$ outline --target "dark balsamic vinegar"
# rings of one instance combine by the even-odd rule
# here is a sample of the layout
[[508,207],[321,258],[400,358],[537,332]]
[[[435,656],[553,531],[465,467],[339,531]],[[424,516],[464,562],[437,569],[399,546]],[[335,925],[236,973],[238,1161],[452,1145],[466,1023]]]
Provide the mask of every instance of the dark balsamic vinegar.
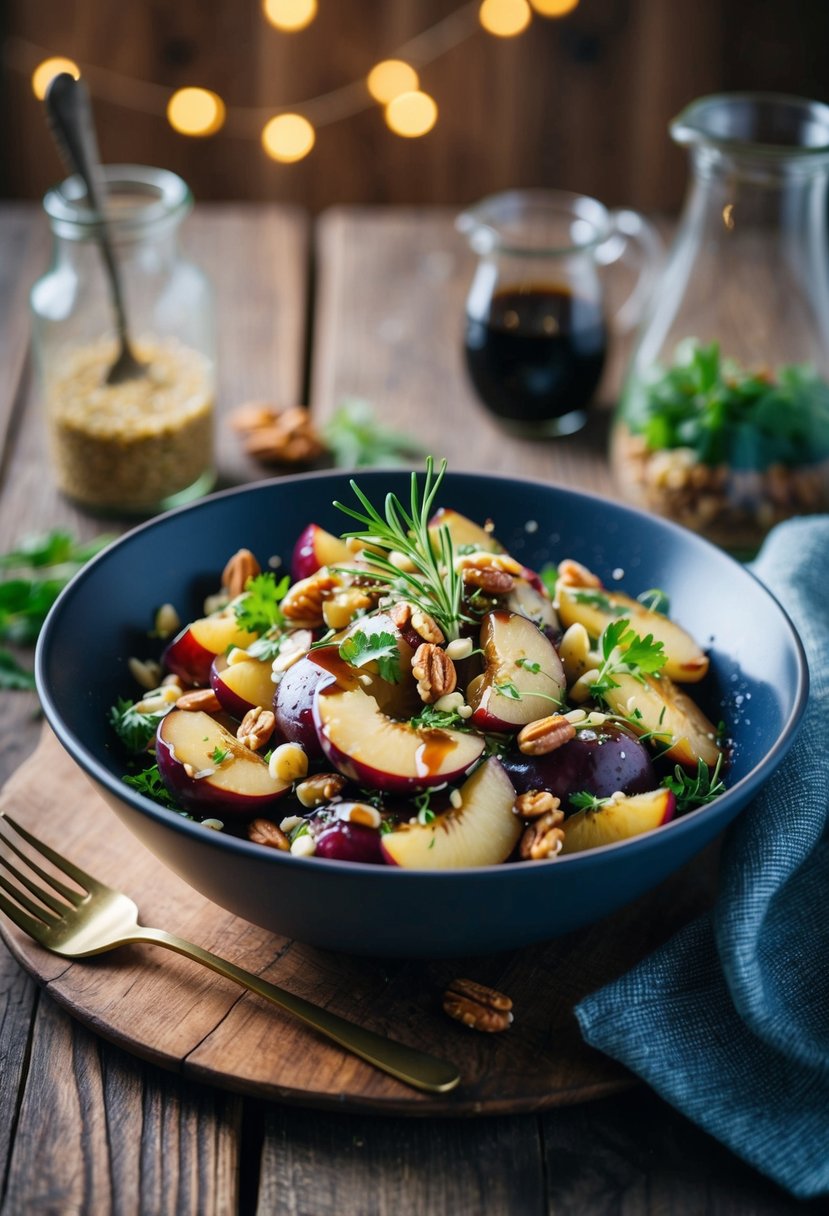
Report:
[[503,289],[493,296],[488,314],[482,319],[467,318],[465,353],[469,375],[484,404],[498,417],[517,426],[540,431],[568,415],[583,410],[598,386],[606,357],[607,332],[600,304],[583,298],[553,285]]

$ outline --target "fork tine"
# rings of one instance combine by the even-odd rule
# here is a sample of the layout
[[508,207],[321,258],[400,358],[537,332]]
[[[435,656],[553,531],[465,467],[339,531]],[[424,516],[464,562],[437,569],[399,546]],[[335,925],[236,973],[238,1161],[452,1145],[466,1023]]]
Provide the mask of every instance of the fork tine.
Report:
[[[0,831],[0,840],[22,860],[26,863],[27,867],[35,873],[65,900],[77,907],[82,903],[85,897],[78,892],[67,887],[51,874],[46,872],[14,843],[7,835]],[[39,896],[44,895],[41,891],[29,886],[33,893]],[[56,905],[54,910],[60,912],[64,910],[63,905]],[[25,878],[20,874],[21,879],[26,882]],[[6,817],[0,817],[1,822]]]
[[0,908],[13,923],[36,940],[39,940],[46,926],[43,921],[30,917],[17,905],[0,892]]
[[[26,894],[11,883],[0,872],[0,886],[30,913],[41,921],[44,926],[51,926],[59,923],[60,918],[47,911],[43,906],[34,902]],[[17,870],[9,866],[12,873],[17,875]],[[7,864],[4,859],[2,864]]]
[[56,852],[20,825],[6,813],[1,818],[36,850],[37,850],[61,871],[89,892],[104,889],[103,884]]
[[[69,905],[55,898],[51,891],[45,890],[10,862],[8,858],[0,854],[0,866],[4,866],[9,873],[34,896],[48,907],[59,917],[76,905]],[[36,869],[39,874],[44,875],[32,862],[32,869]],[[8,844],[4,837],[0,836],[4,843]],[[43,875],[49,882],[48,876]],[[28,858],[23,859],[28,862]]]

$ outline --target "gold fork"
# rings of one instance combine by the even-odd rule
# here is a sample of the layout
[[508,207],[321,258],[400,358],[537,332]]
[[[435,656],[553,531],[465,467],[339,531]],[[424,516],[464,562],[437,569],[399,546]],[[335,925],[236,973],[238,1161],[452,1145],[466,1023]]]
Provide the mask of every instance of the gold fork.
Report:
[[8,857],[0,854],[0,863],[13,882],[0,870],[0,908],[12,922],[44,947],[66,958],[85,958],[131,943],[151,943],[164,946],[208,967],[277,1005],[352,1053],[407,1084],[428,1092],[445,1093],[459,1084],[459,1074],[451,1064],[363,1028],[256,976],[209,952],[168,932],[139,925],[137,905],[126,895],[98,881],[31,834],[6,814],[0,820],[82,890],[76,891],[45,871],[6,834],[0,830],[0,840],[41,880],[42,886],[23,873]]

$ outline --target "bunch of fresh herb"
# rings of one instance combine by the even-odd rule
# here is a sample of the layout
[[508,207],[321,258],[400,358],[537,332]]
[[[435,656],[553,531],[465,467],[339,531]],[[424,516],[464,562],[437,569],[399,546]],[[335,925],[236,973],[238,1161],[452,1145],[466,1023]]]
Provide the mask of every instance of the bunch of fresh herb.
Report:
[[[429,522],[446,468],[446,460],[442,461],[436,474],[432,456],[426,459],[426,471],[422,495],[416,473],[412,473],[409,509],[405,507],[396,494],[387,494],[382,516],[352,479],[350,485],[362,507],[362,511],[335,501],[334,506],[362,525],[359,530],[344,534],[344,539],[356,539],[371,547],[369,556],[375,581],[384,585],[391,600],[407,600],[434,617],[448,639],[457,637],[463,617],[461,611],[462,580],[454,565],[455,554],[449,529],[441,525],[435,538],[430,535]],[[413,571],[402,570],[390,558],[399,553],[415,567]]]
[[829,453],[829,385],[810,365],[781,365],[775,372],[747,370],[734,361],[722,357],[717,341],[704,345],[689,339],[678,346],[671,367],[655,367],[642,381],[632,381],[626,391],[623,408],[625,418],[632,431],[643,435],[651,451],[684,447],[692,449],[700,463],[711,465],[727,464],[736,469],[762,470],[773,464],[796,465],[826,458]]
[[412,436],[386,427],[379,423],[370,404],[363,399],[351,398],[343,401],[322,429],[322,437],[333,458],[335,465],[345,468],[401,464],[425,455],[424,450]]
[[[45,534],[26,538],[9,552],[0,556],[0,570],[12,575],[0,580],[0,641],[15,645],[30,646],[35,642],[48,612],[58,595],[81,566],[112,540],[112,536],[102,535],[88,542],[80,542],[65,530],[55,529]],[[30,689],[34,687],[34,678],[7,649],[0,648],[0,689]]]

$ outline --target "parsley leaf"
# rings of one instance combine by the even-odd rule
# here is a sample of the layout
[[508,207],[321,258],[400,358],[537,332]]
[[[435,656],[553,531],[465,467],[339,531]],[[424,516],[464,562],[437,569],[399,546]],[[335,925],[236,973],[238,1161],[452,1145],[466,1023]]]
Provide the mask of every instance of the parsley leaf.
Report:
[[658,673],[667,661],[662,642],[657,642],[650,633],[642,639],[630,626],[630,619],[625,618],[609,622],[598,641],[603,660],[596,680],[590,688],[594,697],[601,698],[612,688],[618,687],[618,682],[613,678],[617,675],[627,674],[644,683],[644,676]]
[[674,793],[676,800],[676,811],[678,815],[707,804],[724,792],[725,786],[720,777],[722,755],[721,753],[712,771],[701,758],[698,761],[696,773],[692,774],[678,764],[674,770],[674,774],[664,778],[661,784]]
[[523,668],[531,674],[538,674],[541,669],[540,663],[536,661],[531,661],[524,657],[519,657],[516,661],[516,665]]
[[409,719],[409,725],[416,729],[425,729],[460,730],[469,729],[468,721],[461,717],[457,710],[441,710],[432,705],[425,705],[419,714]]
[[234,614],[241,629],[261,634],[268,632],[272,627],[284,625],[284,617],[279,606],[290,585],[290,576],[286,575],[278,581],[273,573],[265,572],[254,576],[248,580],[243,596],[234,606]]
[[389,683],[398,683],[401,677],[400,656],[395,635],[390,632],[384,631],[368,636],[364,631],[357,629],[340,644],[338,651],[341,658],[352,666],[359,668],[371,662],[377,662],[378,673],[382,679]]
[[171,796],[162,778],[157,764],[153,764],[135,775],[124,775],[121,780],[138,792],[170,809],[179,810],[178,805]]
[[109,714],[109,722],[122,741],[129,750],[136,753],[146,750],[149,743],[154,739],[158,724],[172,708],[172,703],[168,703],[165,708],[153,713],[141,713],[136,711],[134,702],[120,697],[115,706],[111,707]]
[[210,754],[210,759],[219,767],[231,754],[229,749],[224,749],[217,745],[216,745]]

